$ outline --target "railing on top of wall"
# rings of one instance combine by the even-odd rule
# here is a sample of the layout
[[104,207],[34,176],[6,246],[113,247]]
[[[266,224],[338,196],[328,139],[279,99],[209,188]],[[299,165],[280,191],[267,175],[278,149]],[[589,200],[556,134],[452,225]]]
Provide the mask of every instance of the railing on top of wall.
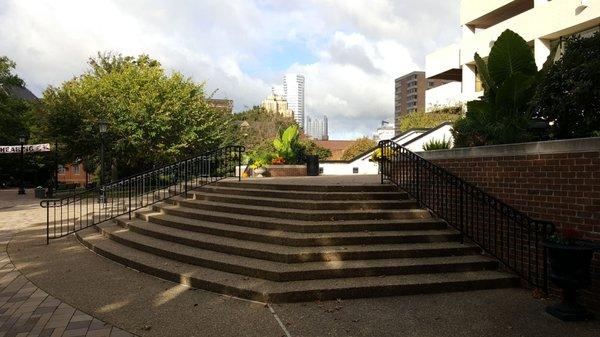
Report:
[[382,156],[380,163],[381,181],[387,180],[408,192],[423,206],[427,207],[454,227],[459,230],[463,238],[467,238],[479,246],[487,253],[498,259],[502,264],[532,285],[548,292],[548,269],[545,249],[540,243],[554,232],[555,227],[553,223],[533,219],[482,190],[392,141],[380,141],[379,146]]
[[244,148],[240,146],[228,146],[222,148],[158,168],[143,172],[111,183],[58,199],[48,199],[41,201],[40,206],[46,209],[47,244],[52,239],[56,239],[111,219],[127,214],[131,217],[131,212],[178,195],[185,194],[190,190],[221,180],[228,177],[236,176],[236,168],[240,167],[237,177],[241,179],[241,158]]

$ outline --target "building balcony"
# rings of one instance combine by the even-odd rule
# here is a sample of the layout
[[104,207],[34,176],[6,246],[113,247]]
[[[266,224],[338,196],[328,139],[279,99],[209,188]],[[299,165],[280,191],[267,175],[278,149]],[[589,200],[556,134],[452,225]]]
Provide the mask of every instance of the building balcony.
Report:
[[[581,0],[562,0],[558,1],[543,2],[543,5],[536,5],[533,9],[525,11],[486,29],[476,31],[472,35],[463,37],[460,46],[460,61],[462,65],[474,62],[474,53],[478,53],[483,57],[488,56],[493,43],[504,30],[510,29],[521,35],[527,42],[532,42],[538,39],[545,41],[551,41],[600,25],[600,1],[591,1],[585,9],[581,10]],[[472,0],[476,3],[481,1]]]
[[460,46],[457,44],[453,44],[426,55],[426,77],[429,79],[438,79],[456,81],[461,81],[462,74],[460,70]]
[[473,30],[478,29],[486,29],[526,11],[533,8],[535,4],[536,0],[487,0],[483,1],[479,0],[461,0],[460,25],[469,27]]

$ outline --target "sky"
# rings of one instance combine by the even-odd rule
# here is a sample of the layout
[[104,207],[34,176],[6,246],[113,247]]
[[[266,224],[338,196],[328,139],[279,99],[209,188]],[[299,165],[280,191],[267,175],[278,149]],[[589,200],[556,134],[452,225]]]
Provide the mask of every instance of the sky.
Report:
[[306,114],[317,117],[328,115],[330,139],[352,139],[365,135],[370,136],[383,120],[393,121],[394,107],[394,79],[415,70],[424,70],[426,54],[458,40],[460,35],[458,0],[170,0],[0,0],[0,55],[5,55],[17,63],[16,73],[26,81],[28,87],[38,96],[50,85],[56,86],[86,70],[88,58],[100,52],[113,52],[129,55],[149,54],[169,70],[179,71],[199,82],[205,82],[208,94],[218,89],[214,97],[233,99],[235,112],[260,104],[273,87],[281,88],[283,75],[288,72],[304,74],[306,81]]

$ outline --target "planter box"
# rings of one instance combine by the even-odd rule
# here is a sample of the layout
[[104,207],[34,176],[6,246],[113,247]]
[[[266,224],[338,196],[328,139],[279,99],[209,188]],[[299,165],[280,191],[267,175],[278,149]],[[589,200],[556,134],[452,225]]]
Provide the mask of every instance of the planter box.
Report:
[[267,172],[264,176],[273,177],[282,177],[303,176],[307,176],[307,165],[266,165]]

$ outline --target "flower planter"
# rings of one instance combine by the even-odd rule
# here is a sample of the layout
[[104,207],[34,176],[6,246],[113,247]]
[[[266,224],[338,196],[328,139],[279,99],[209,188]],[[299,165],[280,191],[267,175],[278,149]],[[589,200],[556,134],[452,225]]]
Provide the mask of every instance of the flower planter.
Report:
[[269,177],[284,177],[303,176],[307,176],[307,165],[267,165],[268,173]]
[[550,280],[555,284],[562,289],[562,302],[546,308],[546,312],[564,321],[576,321],[590,319],[591,315],[585,308],[577,303],[577,290],[587,287],[590,283],[589,267],[594,253],[599,247],[591,243],[580,241],[572,245],[568,245],[546,241],[542,243],[548,250],[550,266]]

